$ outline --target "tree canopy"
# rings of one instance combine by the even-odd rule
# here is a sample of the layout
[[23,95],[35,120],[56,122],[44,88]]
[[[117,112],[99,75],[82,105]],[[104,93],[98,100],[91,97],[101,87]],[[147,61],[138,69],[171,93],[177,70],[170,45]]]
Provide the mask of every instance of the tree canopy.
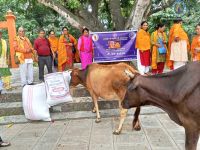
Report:
[[[140,24],[141,20],[147,19],[149,23],[150,28],[150,32],[154,30],[155,25],[159,22],[165,22],[169,26],[174,18],[178,16],[182,17],[184,21],[184,29],[188,32],[190,36],[194,33],[194,26],[199,22],[200,10],[199,11],[200,3],[196,0],[14,0],[10,1],[6,0],[0,0],[0,7],[1,11],[0,14],[0,20],[4,20],[4,17],[8,9],[12,10],[17,18],[16,23],[17,27],[22,26],[26,28],[28,36],[33,40],[37,35],[37,31],[39,28],[43,28],[47,31],[54,29],[58,35],[61,33],[61,29],[63,26],[67,26],[72,34],[74,34],[77,38],[80,34],[80,28],[83,26],[87,26],[90,30],[95,31],[125,30],[130,28],[137,29]],[[177,4],[178,3],[184,4],[178,7]]]

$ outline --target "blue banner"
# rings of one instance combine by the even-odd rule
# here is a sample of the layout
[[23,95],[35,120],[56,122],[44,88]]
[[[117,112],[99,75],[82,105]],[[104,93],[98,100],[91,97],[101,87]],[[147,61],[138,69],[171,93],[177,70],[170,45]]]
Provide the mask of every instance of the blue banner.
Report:
[[135,44],[136,36],[137,31],[114,31],[112,32],[95,32],[91,33],[93,42],[94,44],[94,62],[110,62],[127,61],[131,61],[137,58],[136,53],[137,55],[137,52],[135,48]]

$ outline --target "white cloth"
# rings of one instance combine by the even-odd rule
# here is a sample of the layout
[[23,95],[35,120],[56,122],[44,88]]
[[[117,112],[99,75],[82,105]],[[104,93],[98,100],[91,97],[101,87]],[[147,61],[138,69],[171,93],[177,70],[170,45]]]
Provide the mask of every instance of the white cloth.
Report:
[[33,59],[25,59],[25,63],[33,63]]
[[20,71],[21,82],[22,86],[28,84],[33,83],[33,64],[31,63],[24,63],[19,65]]
[[187,62],[180,62],[176,61],[178,62],[174,61],[174,70],[179,68],[187,64],[185,63]]
[[149,66],[145,66],[141,65],[140,56],[139,50],[137,48],[137,66],[139,72],[141,72],[139,73],[143,75],[148,72],[149,72],[149,68],[151,68]]
[[188,60],[187,44],[187,41],[185,40],[181,40],[178,42],[172,42],[171,46],[171,50],[170,59],[171,60],[179,62],[187,62]]
[[174,62],[174,70],[179,68],[185,65],[188,60],[187,42],[186,40],[181,40],[178,42],[172,42],[171,47],[170,61],[171,60],[175,61]]

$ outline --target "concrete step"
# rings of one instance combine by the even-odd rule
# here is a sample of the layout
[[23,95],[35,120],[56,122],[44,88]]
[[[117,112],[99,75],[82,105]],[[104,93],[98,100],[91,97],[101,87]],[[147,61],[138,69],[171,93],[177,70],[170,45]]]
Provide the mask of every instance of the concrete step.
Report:
[[[50,108],[50,112],[54,113],[59,112],[65,112],[82,111],[91,111],[93,107],[93,103],[91,97],[75,97],[77,98],[73,98],[73,102],[64,103],[54,106]],[[6,103],[0,103],[0,116],[21,115],[25,114],[24,113],[23,109],[22,102],[8,102]],[[98,104],[100,109],[113,109],[118,108],[118,101],[112,100],[114,101],[99,100]]]
[[[51,113],[51,116],[52,120],[66,120],[66,119],[70,120],[77,119],[92,118],[96,118],[96,113],[92,113],[91,111],[75,111],[71,112],[57,112]],[[1,116],[0,119],[0,125],[3,125],[8,124],[8,127],[12,126],[12,124],[17,123],[36,122],[37,121],[33,121],[26,119],[24,115],[13,115],[11,116]],[[142,107],[140,115],[148,115],[165,113],[164,111],[156,107],[150,106],[146,106]],[[102,118],[113,117],[119,117],[119,109],[107,109],[105,110],[100,110],[100,114]],[[128,116],[133,116],[135,109],[133,108],[128,111]]]
[[[22,100],[22,88],[20,87],[15,87],[15,89],[10,91],[3,92],[1,96],[0,94],[0,103],[16,102],[21,102]],[[74,88],[70,88],[70,92],[72,96],[73,97],[77,98],[78,97],[82,97],[89,96],[89,92],[84,88],[86,87],[84,87],[80,85],[80,86]]]

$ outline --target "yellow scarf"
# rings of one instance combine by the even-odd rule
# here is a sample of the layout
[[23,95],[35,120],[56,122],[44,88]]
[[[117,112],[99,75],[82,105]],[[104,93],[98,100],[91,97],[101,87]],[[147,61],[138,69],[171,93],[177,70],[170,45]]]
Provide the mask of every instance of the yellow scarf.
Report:
[[2,50],[0,58],[0,68],[7,68],[8,67],[7,64],[7,59],[6,61],[7,57],[7,45],[5,40],[1,39],[1,41],[0,41],[2,44]]

